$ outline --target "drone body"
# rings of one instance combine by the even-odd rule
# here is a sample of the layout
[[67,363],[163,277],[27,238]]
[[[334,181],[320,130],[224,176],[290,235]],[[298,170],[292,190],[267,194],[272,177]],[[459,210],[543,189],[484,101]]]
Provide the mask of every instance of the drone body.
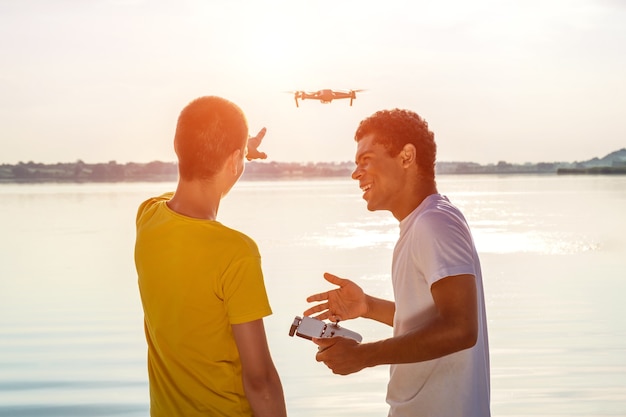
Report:
[[350,106],[352,106],[353,100],[356,99],[356,93],[364,90],[360,90],[336,91],[330,89],[325,89],[317,91],[312,92],[300,91],[295,91],[294,96],[297,108],[299,105],[299,100],[311,99],[318,100],[324,104],[332,103],[331,102],[336,99],[350,99]]

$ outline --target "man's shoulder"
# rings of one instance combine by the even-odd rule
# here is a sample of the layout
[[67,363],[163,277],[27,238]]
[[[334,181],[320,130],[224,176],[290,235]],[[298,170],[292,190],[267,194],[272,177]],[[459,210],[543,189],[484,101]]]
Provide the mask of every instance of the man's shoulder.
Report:
[[174,193],[175,192],[166,192],[156,196],[150,197],[143,201],[140,205],[140,207],[148,206],[161,202],[168,201],[173,197]]
[[426,199],[423,209],[421,212],[422,216],[432,220],[433,219],[447,220],[456,219],[463,216],[459,208],[451,202],[447,196],[438,194],[433,194]]
[[223,235],[227,240],[231,244],[239,247],[247,251],[251,251],[256,254],[258,251],[258,247],[254,239],[249,236],[245,233],[241,231],[227,226],[220,223],[222,227],[222,231]]
[[446,236],[452,236],[449,231],[467,227],[467,223],[462,213],[446,196],[437,194],[432,194],[424,200],[422,204],[411,214],[403,226],[407,233],[422,236],[431,235],[440,239]]
[[157,196],[151,197],[143,201],[139,206],[137,212],[136,220],[138,223],[142,216],[147,212],[155,209],[158,205],[170,200],[174,193],[172,192],[167,192]]

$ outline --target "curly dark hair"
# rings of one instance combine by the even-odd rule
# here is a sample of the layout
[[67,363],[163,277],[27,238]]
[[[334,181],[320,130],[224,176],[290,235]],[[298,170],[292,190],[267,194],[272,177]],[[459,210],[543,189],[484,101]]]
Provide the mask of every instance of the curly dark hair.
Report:
[[428,123],[415,112],[398,108],[390,110],[380,110],[360,122],[355,134],[355,141],[360,141],[363,137],[372,133],[376,134],[376,142],[384,146],[390,156],[397,156],[407,143],[413,144],[416,149],[416,156],[420,175],[434,179],[436,158],[436,145],[433,132],[428,129]]
[[238,149],[244,149],[248,135],[248,127],[246,118],[241,109],[233,103],[223,98],[215,96],[205,96],[196,99],[187,105],[179,115],[174,142],[176,153],[178,157],[178,165],[180,178],[188,180],[201,179],[210,179],[220,170],[228,156]]

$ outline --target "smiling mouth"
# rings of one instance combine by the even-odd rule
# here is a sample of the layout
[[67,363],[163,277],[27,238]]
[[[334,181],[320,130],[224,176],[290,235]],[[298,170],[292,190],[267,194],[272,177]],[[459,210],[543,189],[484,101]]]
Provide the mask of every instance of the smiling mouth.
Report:
[[363,192],[365,193],[370,190],[372,186],[370,185],[372,184],[367,184],[365,185],[364,185],[360,187]]

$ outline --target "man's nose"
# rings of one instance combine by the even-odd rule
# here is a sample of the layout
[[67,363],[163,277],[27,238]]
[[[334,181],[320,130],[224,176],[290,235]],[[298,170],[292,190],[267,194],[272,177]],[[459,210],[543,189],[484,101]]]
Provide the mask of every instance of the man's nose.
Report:
[[361,175],[361,171],[359,167],[357,166],[354,170],[351,175],[352,179],[357,180],[360,176]]

